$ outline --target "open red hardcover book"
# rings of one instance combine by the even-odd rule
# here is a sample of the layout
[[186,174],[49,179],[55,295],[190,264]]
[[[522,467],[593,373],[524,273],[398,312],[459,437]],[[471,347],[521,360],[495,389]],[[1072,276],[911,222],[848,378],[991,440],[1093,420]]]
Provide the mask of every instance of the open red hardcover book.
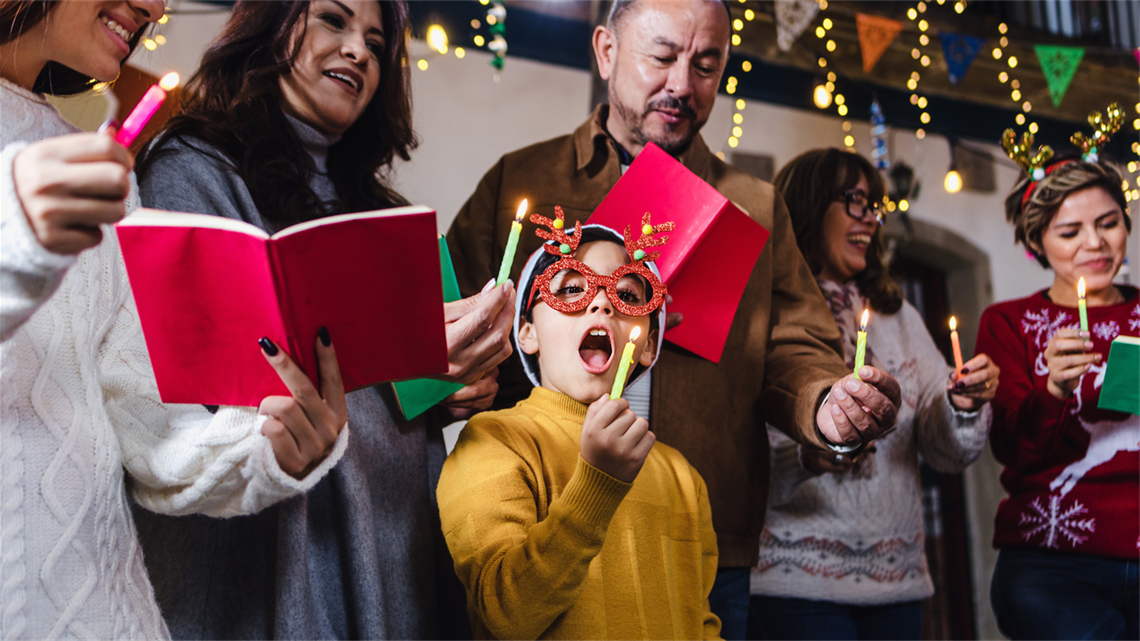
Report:
[[326,326],[334,342],[345,388],[349,391],[382,382],[445,373],[448,368],[435,211],[422,207],[401,208],[329,217],[292,226],[271,236],[251,224],[222,217],[140,209],[117,225],[117,232],[162,400],[169,403],[258,406],[265,396],[290,394],[262,354],[256,341],[265,335],[286,351],[317,386],[315,343],[319,327]]
[[667,340],[713,362],[719,362],[734,317],[746,284],[770,233],[716,190],[654,144],[649,142],[588,220],[621,231],[628,225],[636,239],[643,214],[649,211],[655,223],[674,221],[676,226],[656,263],[674,302],[668,310],[684,314],[684,321],[664,335]]

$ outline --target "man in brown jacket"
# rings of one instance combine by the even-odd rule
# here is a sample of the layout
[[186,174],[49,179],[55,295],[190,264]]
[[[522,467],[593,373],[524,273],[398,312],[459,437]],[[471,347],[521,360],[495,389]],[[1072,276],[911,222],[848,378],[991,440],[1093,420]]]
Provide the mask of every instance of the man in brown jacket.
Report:
[[[893,427],[900,396],[897,381],[879,370],[868,371],[862,383],[854,379],[841,361],[840,333],[796,244],[786,207],[773,187],[715,158],[698,132],[709,116],[728,57],[730,28],[724,5],[704,0],[617,0],[606,27],[598,27],[592,39],[602,78],[608,81],[609,105],[601,105],[574,133],[506,154],[484,177],[449,229],[448,242],[462,292],[470,296],[496,274],[519,201],[529,199],[530,211],[552,216],[555,204],[564,208],[568,225],[587,219],[648,141],[656,143],[772,232],[743,293],[719,365],[667,343],[652,375],[648,418],[657,438],[681,451],[706,480],[717,534],[720,570],[709,602],[722,621],[725,639],[743,638],[748,606],[748,569],[756,563],[766,506],[769,465],[766,420],[804,444],[849,455]],[[512,405],[530,393],[516,354],[500,367],[499,407]],[[515,278],[540,241],[533,233],[523,233],[511,273]]]

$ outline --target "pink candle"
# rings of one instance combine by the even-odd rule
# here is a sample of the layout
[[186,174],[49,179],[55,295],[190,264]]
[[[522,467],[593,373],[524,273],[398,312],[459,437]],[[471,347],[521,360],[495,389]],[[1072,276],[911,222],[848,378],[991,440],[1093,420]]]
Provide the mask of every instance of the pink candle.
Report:
[[162,78],[158,84],[152,85],[123,122],[115,137],[116,141],[125,146],[129,147],[139,135],[167,97],[167,93],[179,84],[179,75],[172,71]]

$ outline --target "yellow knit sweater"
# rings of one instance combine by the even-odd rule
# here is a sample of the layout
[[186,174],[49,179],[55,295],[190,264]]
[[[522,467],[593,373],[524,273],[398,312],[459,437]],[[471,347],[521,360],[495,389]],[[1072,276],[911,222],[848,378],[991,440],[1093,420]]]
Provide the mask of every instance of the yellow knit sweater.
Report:
[[467,588],[468,606],[476,638],[609,639],[682,639],[719,638],[720,622],[709,609],[708,598],[717,569],[717,550],[706,489],[702,478],[677,450],[656,442],[634,484],[623,483],[585,462],[579,455],[579,439],[588,406],[556,392],[536,387],[529,398],[508,410],[478,414],[466,425],[444,466],[437,491],[443,529],[458,575]]

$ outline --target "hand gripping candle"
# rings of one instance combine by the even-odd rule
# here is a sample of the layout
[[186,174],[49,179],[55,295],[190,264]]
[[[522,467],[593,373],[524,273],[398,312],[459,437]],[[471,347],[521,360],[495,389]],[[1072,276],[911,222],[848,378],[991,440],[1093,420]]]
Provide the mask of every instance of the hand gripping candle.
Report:
[[528,203],[525,198],[518,208],[515,219],[512,223],[505,251],[496,281],[496,286],[501,286],[508,280],[515,256],[522,228],[521,222],[526,213]]
[[869,318],[869,310],[865,309],[862,315],[860,323],[860,329],[857,336],[857,345],[854,369],[854,375],[856,379],[860,379],[858,372],[864,364],[865,359],[866,341],[866,329]]
[[952,316],[949,322],[950,334],[952,345],[955,364],[955,373],[960,376],[963,368],[963,361],[961,351],[959,336],[956,327],[956,318]]
[[619,368],[609,397],[613,400],[620,398],[624,390],[625,383],[628,376],[630,367],[633,361],[633,354],[635,346],[635,342],[639,336],[641,331],[639,327],[635,327],[630,334],[629,339],[623,350],[619,364]]
[[1078,296],[1078,304],[1080,323],[1080,329],[1083,333],[1088,331],[1088,325],[1086,299],[1086,288],[1084,279],[1082,276],[1078,282],[1077,290]]
[[157,85],[152,85],[123,122],[114,139],[124,146],[129,147],[139,135],[167,97],[168,92],[174,89],[179,84],[179,76],[175,71],[164,75]]

